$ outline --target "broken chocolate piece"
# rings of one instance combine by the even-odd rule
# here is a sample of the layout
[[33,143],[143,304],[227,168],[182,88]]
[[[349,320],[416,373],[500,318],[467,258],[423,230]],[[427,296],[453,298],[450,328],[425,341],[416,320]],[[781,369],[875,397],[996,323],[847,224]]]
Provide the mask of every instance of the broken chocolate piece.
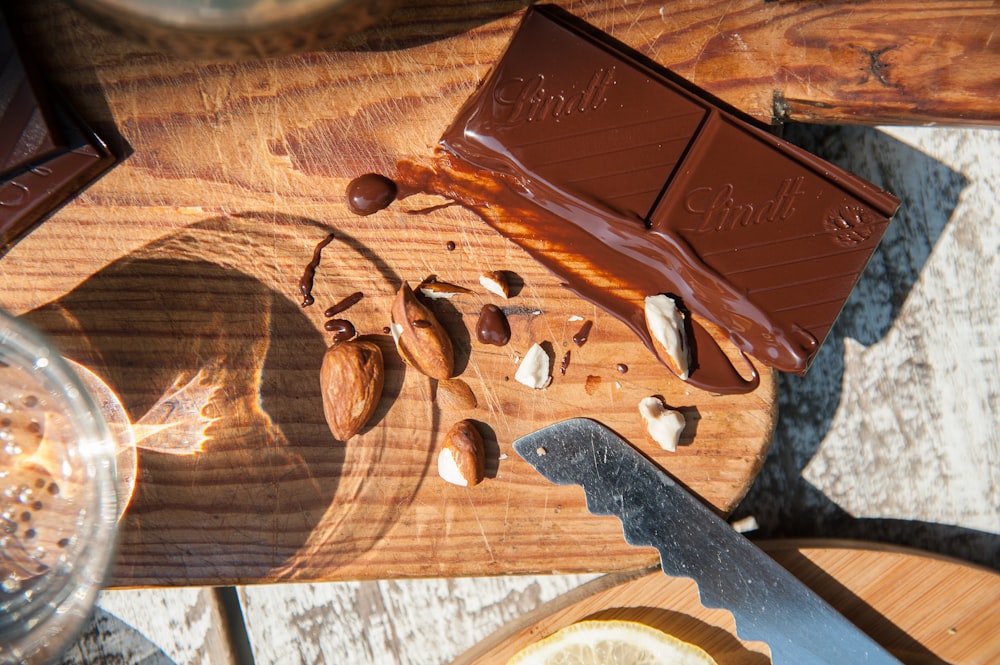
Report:
[[[687,82],[555,7],[536,6],[529,9],[503,57],[455,118],[440,141],[444,151],[431,174],[415,168],[401,170],[417,187],[455,196],[564,280],[568,287],[625,322],[649,344],[648,334],[640,328],[643,297],[659,293],[673,294],[693,314],[720,327],[739,348],[768,365],[787,372],[805,372],[900,204],[894,196],[772,135]],[[709,353],[718,358],[712,339],[697,321],[692,321],[695,358],[692,384],[707,379]]]

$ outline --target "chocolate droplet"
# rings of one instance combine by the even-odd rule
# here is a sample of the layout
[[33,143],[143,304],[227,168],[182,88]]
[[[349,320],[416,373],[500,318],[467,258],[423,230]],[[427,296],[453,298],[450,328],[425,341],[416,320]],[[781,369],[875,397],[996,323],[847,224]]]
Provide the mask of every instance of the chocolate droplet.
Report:
[[369,173],[359,176],[350,182],[346,191],[348,205],[351,211],[358,215],[370,215],[388,207],[395,200],[397,193],[397,187],[395,182],[381,174]]
[[560,365],[560,374],[564,376],[570,364],[571,356],[571,351],[567,350],[561,360]]
[[476,327],[476,336],[481,343],[499,346],[504,346],[509,342],[511,335],[509,323],[503,311],[494,304],[486,304],[482,308]]

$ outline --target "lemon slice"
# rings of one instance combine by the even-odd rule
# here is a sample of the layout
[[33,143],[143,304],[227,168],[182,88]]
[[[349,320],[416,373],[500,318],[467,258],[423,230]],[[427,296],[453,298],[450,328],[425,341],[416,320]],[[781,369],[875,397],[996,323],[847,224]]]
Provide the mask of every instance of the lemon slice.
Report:
[[562,629],[544,639],[525,647],[510,659],[506,665],[717,665],[716,661],[700,648],[656,629],[637,622],[620,620],[592,620],[578,622]]

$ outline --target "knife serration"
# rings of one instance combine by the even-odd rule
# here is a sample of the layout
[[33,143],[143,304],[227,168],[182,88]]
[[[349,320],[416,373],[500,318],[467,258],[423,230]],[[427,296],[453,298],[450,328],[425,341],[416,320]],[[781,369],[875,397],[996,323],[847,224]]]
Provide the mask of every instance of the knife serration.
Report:
[[743,639],[764,642],[769,646],[774,665],[854,665],[863,663],[901,665],[899,661],[833,609],[827,603],[709,509],[659,467],[602,424],[586,418],[572,418],[544,428],[514,441],[514,450],[552,483],[583,486],[589,511],[596,515],[614,515],[621,520],[626,541],[633,546],[652,546],[659,551],[663,572],[671,576],[692,578],[698,586],[703,606],[725,609],[734,615],[738,635]]

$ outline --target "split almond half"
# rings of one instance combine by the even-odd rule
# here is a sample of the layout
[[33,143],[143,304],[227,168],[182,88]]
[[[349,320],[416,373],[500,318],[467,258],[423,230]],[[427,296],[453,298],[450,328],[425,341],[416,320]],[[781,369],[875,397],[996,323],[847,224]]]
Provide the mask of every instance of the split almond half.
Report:
[[421,303],[409,285],[404,282],[398,292],[392,308],[392,320],[391,331],[399,353],[404,362],[429,377],[441,380],[450,379],[454,371],[454,351],[451,339],[432,311]]
[[674,298],[663,294],[645,297],[644,309],[647,328],[653,340],[658,356],[670,370],[683,380],[688,380],[690,359],[685,327],[685,319]]
[[476,485],[482,481],[485,475],[485,447],[482,437],[473,421],[466,419],[455,423],[448,432],[438,458],[438,472],[441,478],[450,483],[467,487]]

